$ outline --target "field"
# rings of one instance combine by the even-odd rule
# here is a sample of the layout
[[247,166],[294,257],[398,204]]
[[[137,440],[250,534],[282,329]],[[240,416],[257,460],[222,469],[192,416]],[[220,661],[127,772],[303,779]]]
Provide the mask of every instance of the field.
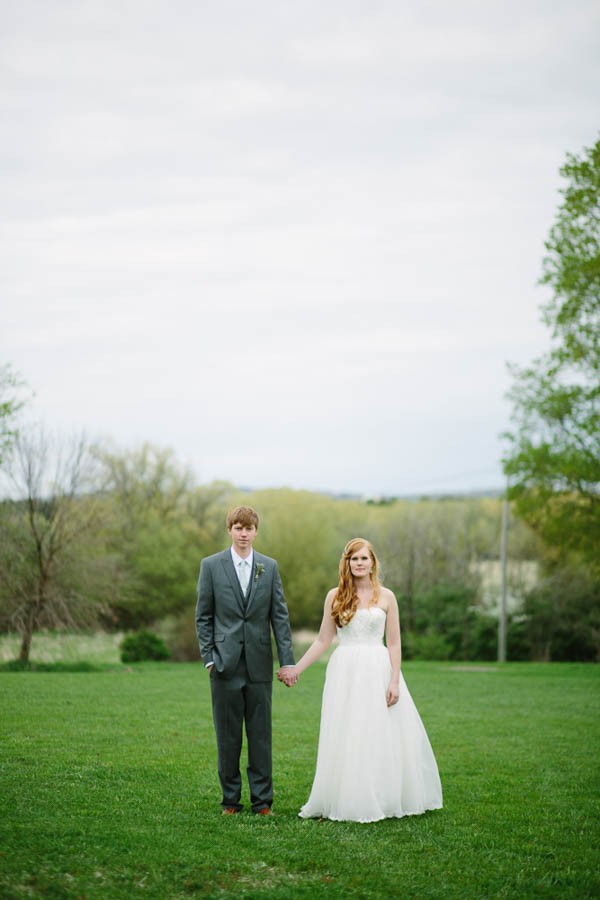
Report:
[[221,817],[207,677],[200,665],[155,663],[128,667],[104,661],[93,671],[2,671],[0,871],[0,898],[111,898],[270,897],[579,898],[600,896],[599,847],[600,666],[509,664],[503,667],[409,662],[403,670],[436,752],[444,789],[445,809],[422,816],[367,825],[299,820],[296,813],[308,795],[314,767],[324,666],[314,665],[294,690],[274,685],[275,817]]

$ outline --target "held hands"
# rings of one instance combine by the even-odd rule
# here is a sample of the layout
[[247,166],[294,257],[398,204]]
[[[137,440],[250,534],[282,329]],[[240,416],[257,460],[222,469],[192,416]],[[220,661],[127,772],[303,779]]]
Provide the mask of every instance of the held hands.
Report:
[[292,687],[298,682],[299,676],[296,669],[296,666],[288,666],[286,667],[282,667],[278,670],[277,675],[278,680],[284,683],[288,687]]
[[386,696],[386,701],[388,708],[394,705],[398,702],[399,696],[399,683],[391,681],[387,689]]

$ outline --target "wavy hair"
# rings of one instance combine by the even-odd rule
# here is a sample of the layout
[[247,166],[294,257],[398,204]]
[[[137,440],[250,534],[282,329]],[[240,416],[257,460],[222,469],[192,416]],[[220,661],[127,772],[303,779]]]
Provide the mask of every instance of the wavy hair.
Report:
[[371,543],[363,538],[354,538],[347,543],[342,554],[339,565],[339,582],[332,606],[332,615],[337,625],[343,627],[351,621],[358,607],[358,595],[350,567],[350,559],[359,549],[366,547],[371,558],[372,568],[369,576],[373,591],[373,597],[370,604],[377,604],[380,594],[379,563]]

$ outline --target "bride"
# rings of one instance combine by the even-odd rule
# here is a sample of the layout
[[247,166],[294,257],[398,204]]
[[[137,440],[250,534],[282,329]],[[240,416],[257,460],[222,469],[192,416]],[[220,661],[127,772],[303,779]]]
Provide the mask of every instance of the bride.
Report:
[[301,673],[321,657],[337,633],[339,644],[328,662],[323,698],[316,770],[310,796],[298,815],[304,818],[321,817],[336,820],[371,822],[386,818],[417,814],[442,807],[442,792],[436,761],[423,725],[401,673],[401,646],[398,607],[394,594],[379,583],[377,558],[370,542],[356,537],[346,545],[340,561],[338,586],[327,593],[319,635],[294,668],[284,669],[280,679],[293,684]]

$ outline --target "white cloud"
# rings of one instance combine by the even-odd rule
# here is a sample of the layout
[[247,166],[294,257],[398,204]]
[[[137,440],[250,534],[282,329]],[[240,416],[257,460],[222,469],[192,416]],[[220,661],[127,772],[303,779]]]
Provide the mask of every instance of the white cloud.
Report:
[[[566,154],[596,140],[599,10],[586,0],[548,6],[540,0],[494,4],[360,4],[192,3],[24,3],[9,14],[0,45],[5,67],[0,99],[0,143],[5,164],[0,178],[5,214],[0,223],[3,281],[0,354],[19,368],[37,391],[37,412],[57,424],[111,435],[122,444],[145,438],[172,446],[205,477],[226,477],[244,484],[280,484],[365,491],[390,491],[464,472],[462,486],[500,481],[498,433],[507,425],[505,360],[528,361],[549,339],[537,315],[542,246],[558,205],[558,170]],[[244,447],[228,415],[233,399],[247,391],[251,399]]]

